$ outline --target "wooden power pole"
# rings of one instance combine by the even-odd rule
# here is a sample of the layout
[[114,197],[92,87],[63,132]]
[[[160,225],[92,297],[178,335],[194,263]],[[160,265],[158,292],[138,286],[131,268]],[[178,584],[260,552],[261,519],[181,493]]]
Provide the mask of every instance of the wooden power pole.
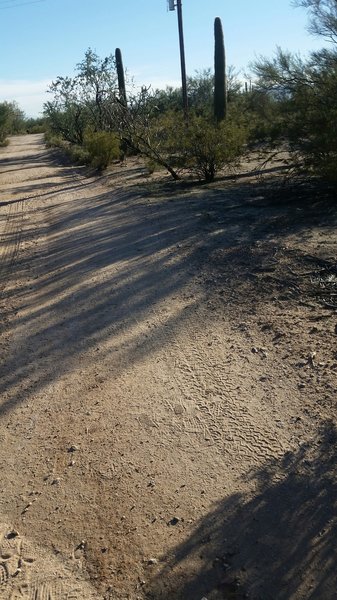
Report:
[[180,56],[181,67],[182,89],[183,107],[184,115],[187,122],[188,116],[188,105],[187,84],[184,43],[183,27],[182,8],[182,0],[176,0],[176,6],[173,0],[169,0],[169,10],[174,10],[177,6],[178,28],[179,34]]

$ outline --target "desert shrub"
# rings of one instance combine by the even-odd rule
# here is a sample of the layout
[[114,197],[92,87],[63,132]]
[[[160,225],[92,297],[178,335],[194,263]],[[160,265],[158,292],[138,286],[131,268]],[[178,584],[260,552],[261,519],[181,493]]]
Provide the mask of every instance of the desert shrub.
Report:
[[84,138],[84,148],[87,152],[90,158],[91,165],[98,169],[104,169],[114,160],[119,159],[120,155],[120,141],[118,136],[114,133],[103,131],[97,132],[86,132]]
[[19,107],[16,102],[5,102],[0,103],[0,145],[7,145],[6,139],[8,135],[23,133],[25,130],[25,116],[23,112]]
[[244,149],[247,138],[247,129],[243,119],[239,120],[235,118],[230,117],[219,124],[215,124],[213,120],[208,120],[201,117],[192,117],[189,122],[188,127],[183,128],[183,133],[181,141],[185,166],[191,173],[197,176],[199,180],[203,180],[209,182],[213,181],[216,175],[220,170],[234,166]]
[[286,110],[284,103],[280,102],[267,92],[253,88],[252,90],[242,94],[237,100],[237,105],[244,115],[249,124],[249,142],[253,144],[258,143],[266,143],[270,145],[276,145],[285,137],[285,123],[284,114]]
[[34,125],[30,127],[27,129],[27,133],[32,134],[40,134],[45,133],[46,127],[43,125]]
[[60,148],[65,155],[73,162],[77,164],[87,164],[99,169],[105,169],[114,159],[118,159],[120,155],[120,144],[118,136],[116,134],[105,132],[86,132],[84,135],[84,141],[83,145],[77,144],[72,144],[65,140],[61,135],[56,135],[50,130],[45,133],[45,140],[47,147],[55,147]]
[[60,147],[64,146],[64,141],[61,135],[58,135],[53,132],[54,131],[48,130],[45,133],[44,138],[46,145],[48,148],[55,147]]
[[65,156],[69,158],[71,162],[78,164],[90,164],[91,160],[91,157],[88,151],[82,146],[75,144],[71,144],[65,140],[59,135],[55,135],[52,131],[46,131],[45,134],[45,142],[47,147],[52,148],[59,148]]
[[80,165],[91,164],[91,156],[89,152],[82,146],[78,145],[69,145],[64,149],[67,155],[73,163]]
[[47,129],[47,124],[45,118],[41,118],[37,117],[39,118],[27,118],[25,121],[25,131],[30,134],[36,134],[45,133]]
[[3,146],[7,145],[8,142],[6,138],[7,136],[10,132],[9,121],[10,123],[10,111],[8,103],[4,102],[0,104],[0,145]]
[[323,50],[312,53],[307,61],[279,49],[274,59],[261,59],[255,66],[255,71],[259,78],[256,85],[271,96],[272,102],[276,97],[279,107],[278,113],[280,120],[282,133],[289,144],[289,148],[293,153],[294,158],[299,157],[298,165],[305,166],[307,171],[335,183],[337,182],[337,111],[335,99],[337,92],[337,52],[333,50]]
[[169,158],[171,151],[172,131],[176,132],[174,145],[176,148],[176,140],[177,134],[176,130],[180,117],[173,112],[161,115],[158,111],[156,106],[153,102],[153,98],[147,88],[143,87],[137,95],[129,95],[127,111],[120,103],[118,109],[119,113],[117,119],[119,135],[122,142],[129,153],[142,155],[147,160],[168,170],[174,179],[179,179],[179,175],[175,170]]
[[220,169],[234,165],[244,148],[247,138],[248,127],[242,113],[232,108],[227,119],[219,125],[215,124],[213,117],[208,117],[191,112],[187,123],[182,112],[168,111],[163,114],[137,111],[134,119],[131,112],[126,116],[124,134],[130,146],[137,149],[148,160],[168,170],[175,180],[180,178],[182,174],[188,172],[200,180],[212,181]]
[[145,165],[147,169],[148,174],[151,175],[157,171],[159,167],[158,163],[157,162],[151,159],[146,159],[145,161]]
[[41,134],[45,133],[47,128],[46,124],[42,123],[35,123],[31,124],[27,124],[26,128],[26,132],[29,134]]

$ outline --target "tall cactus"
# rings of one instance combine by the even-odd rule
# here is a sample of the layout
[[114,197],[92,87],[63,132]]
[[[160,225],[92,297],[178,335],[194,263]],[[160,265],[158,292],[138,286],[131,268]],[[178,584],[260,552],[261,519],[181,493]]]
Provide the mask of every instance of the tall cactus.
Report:
[[221,19],[216,16],[214,23],[215,53],[214,51],[214,114],[216,122],[219,123],[226,117],[227,107],[227,96],[226,65],[225,54],[224,39]]
[[116,68],[117,72],[118,82],[120,100],[126,107],[127,103],[125,80],[123,64],[121,50],[118,48],[116,48],[115,52]]

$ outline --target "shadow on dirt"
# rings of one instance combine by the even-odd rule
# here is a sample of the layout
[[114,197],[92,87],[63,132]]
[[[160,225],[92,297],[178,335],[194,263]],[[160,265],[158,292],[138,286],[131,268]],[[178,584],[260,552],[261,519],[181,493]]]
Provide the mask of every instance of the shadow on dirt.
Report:
[[[104,189],[98,196],[96,183],[72,184],[73,170],[63,165],[59,188],[47,193],[49,202],[25,203],[23,231],[19,234],[10,219],[1,241],[8,261],[6,286],[1,296],[3,326],[10,335],[15,330],[15,352],[8,352],[0,367],[0,416],[5,425],[7,414],[27,402],[32,420],[47,420],[65,407],[64,397],[60,403],[56,383],[66,382],[69,372],[95,368],[101,384],[128,369],[173,340],[194,311],[193,318],[198,319],[198,308],[204,306],[214,291],[207,272],[211,269],[223,300],[223,316],[230,318],[228,290],[237,289],[243,302],[258,311],[270,300],[272,287],[277,302],[289,285],[289,278],[281,279],[282,261],[287,251],[282,242],[290,235],[297,235],[299,250],[293,259],[310,270],[334,265],[328,256],[307,257],[300,247],[312,227],[332,230],[337,220],[331,202],[321,200],[310,190],[277,196],[272,187],[256,182],[196,187],[190,184],[134,184],[125,189]],[[272,462],[247,476],[256,489],[254,496],[228,495],[197,523],[189,538],[160,561],[157,576],[147,578],[146,592],[149,600],[240,600],[245,597],[255,600],[288,600],[293,597],[311,600],[333,600],[336,586],[333,556],[336,531],[335,515],[336,483],[334,479],[336,430],[328,423],[317,438],[294,453],[287,453],[281,462]],[[50,414],[39,411],[38,393],[48,386]],[[25,195],[31,196],[44,190],[38,180],[26,185]],[[52,162],[47,153],[38,159],[50,168]],[[79,374],[74,387],[78,396],[81,392]],[[16,419],[25,427],[25,414]],[[113,482],[105,505],[111,501]],[[175,528],[185,527],[184,522],[177,522]],[[64,176],[72,187],[64,186]],[[20,243],[25,252],[18,255]]]
[[[246,598],[253,600],[288,600],[292,598],[305,598],[309,600],[334,600],[337,586],[335,543],[337,531],[336,508],[337,488],[335,476],[337,431],[331,423],[325,423],[315,440],[303,446],[295,453],[287,452],[281,461],[269,463],[256,472],[252,471],[247,477],[256,484],[256,493],[251,500],[237,494],[216,505],[210,513],[199,521],[188,539],[173,549],[170,556],[162,557],[160,562],[165,564],[147,587],[147,598],[153,600],[179,600],[208,598],[207,600],[239,600]],[[191,565],[191,557],[195,566],[193,572],[187,570],[187,564]]]
[[[273,260],[278,260],[275,245],[282,245],[282,237],[294,232],[300,238],[306,236],[310,223],[319,221],[322,227],[333,227],[335,218],[322,218],[322,209],[308,204],[308,196],[294,205],[294,198],[274,202],[274,195],[266,192],[259,181],[225,187],[218,185],[191,189],[191,184],[133,184],[126,189],[108,190],[98,196],[96,183],[76,183],[64,187],[64,180],[56,190],[47,192],[47,197],[55,197],[55,205],[42,203],[38,210],[26,203],[25,215],[26,225],[21,235],[21,243],[30,248],[14,266],[10,264],[11,249],[18,246],[18,235],[15,229],[6,230],[1,242],[9,257],[6,288],[2,295],[6,305],[3,311],[3,319],[8,333],[14,325],[22,343],[17,352],[2,363],[0,390],[3,400],[0,409],[1,415],[78,366],[79,359],[88,361],[90,352],[97,352],[91,362],[108,360],[100,347],[107,339],[111,340],[109,358],[113,371],[116,353],[120,352],[119,368],[127,368],[169,341],[184,323],[188,312],[184,309],[204,303],[209,293],[209,284],[202,282],[194,296],[189,296],[189,283],[196,280],[214,259],[222,265],[224,285],[228,288],[238,275],[245,284],[256,285],[256,280],[250,278],[251,265],[263,269]],[[164,316],[163,302],[177,294],[181,295],[181,310]],[[44,150],[41,141],[41,153],[35,158],[50,166],[57,158]],[[37,181],[25,186],[25,195],[33,196],[45,187]],[[262,246],[263,252],[252,254],[246,270],[240,256]],[[151,329],[151,317],[157,310],[163,315],[161,325]],[[62,166],[62,174],[69,180],[73,172],[72,167]],[[18,316],[12,306],[13,297],[20,299],[20,311]],[[269,291],[256,299],[256,303],[265,301]],[[37,211],[44,225],[38,226],[36,221]],[[122,346],[119,335],[122,331],[125,336]],[[13,285],[17,280],[22,282],[17,288]],[[64,201],[64,191],[71,196]],[[27,164],[33,159],[27,154]]]

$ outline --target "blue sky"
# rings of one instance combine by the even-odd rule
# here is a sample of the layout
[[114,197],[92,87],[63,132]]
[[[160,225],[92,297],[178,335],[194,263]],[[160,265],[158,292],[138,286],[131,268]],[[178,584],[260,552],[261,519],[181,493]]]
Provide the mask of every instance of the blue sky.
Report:
[[[102,58],[114,52],[116,47],[121,47],[125,67],[138,84],[151,84],[154,88],[180,84],[180,69],[177,22],[177,12],[168,12],[166,0],[0,0],[0,14],[1,24],[0,51],[2,58],[0,69],[0,100],[16,100],[29,116],[36,116],[41,112],[49,82],[59,75],[72,75],[76,64],[81,61],[87,48],[91,46]],[[248,63],[261,55],[272,56],[277,46],[305,55],[310,50],[321,46],[322,42],[309,35],[306,30],[308,15],[304,9],[294,8],[289,0],[183,0],[183,14],[187,73],[192,76],[196,71],[213,66],[214,39],[213,34],[214,17],[219,16],[222,21],[225,37],[227,63],[242,71],[247,70]]]

